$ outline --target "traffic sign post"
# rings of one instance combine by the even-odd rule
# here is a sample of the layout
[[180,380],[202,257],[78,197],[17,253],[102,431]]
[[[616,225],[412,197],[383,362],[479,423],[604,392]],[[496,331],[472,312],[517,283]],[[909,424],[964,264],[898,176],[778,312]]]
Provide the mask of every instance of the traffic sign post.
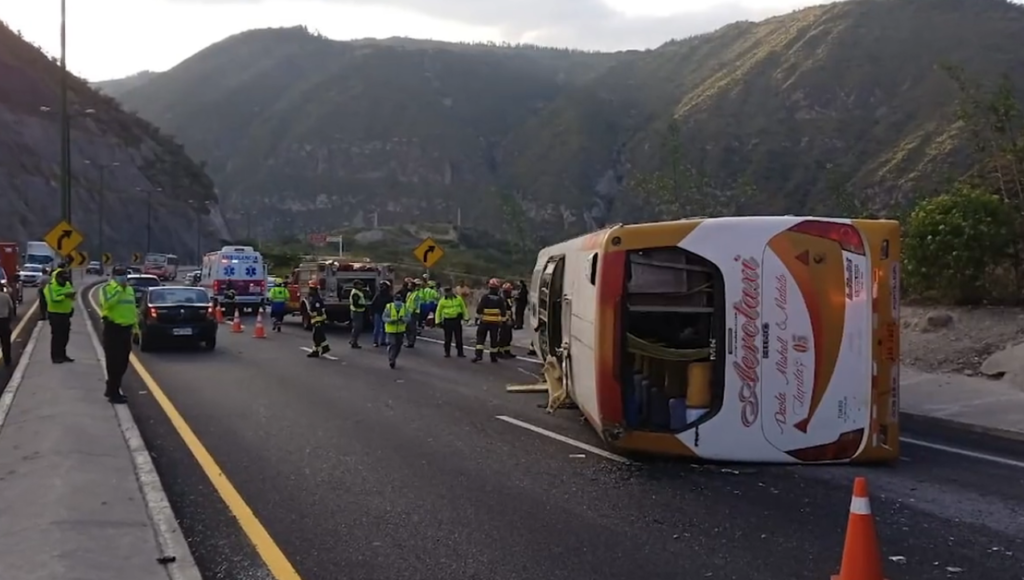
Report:
[[444,257],[444,250],[433,239],[428,237],[418,246],[414,249],[413,253],[419,261],[426,268],[431,268]]
[[142,254],[137,252],[136,252],[132,254],[132,264],[138,264],[141,262],[142,258]]
[[101,255],[103,265],[110,265],[112,262],[112,255],[106,252]]
[[88,253],[76,251],[73,251],[68,254],[68,258],[72,267],[81,267],[85,266],[89,261]]
[[43,238],[51,248],[61,256],[69,256],[84,240],[84,236],[80,233],[70,224],[66,220],[62,220]]

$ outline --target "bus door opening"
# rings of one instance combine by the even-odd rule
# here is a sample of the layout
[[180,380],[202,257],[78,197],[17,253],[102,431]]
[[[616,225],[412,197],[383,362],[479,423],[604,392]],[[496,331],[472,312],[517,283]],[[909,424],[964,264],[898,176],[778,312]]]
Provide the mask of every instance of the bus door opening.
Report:
[[724,339],[725,333],[724,282],[720,268],[697,255],[677,247],[629,251],[626,264],[625,297],[620,315],[623,319],[622,378],[624,407],[627,425],[634,430],[678,433],[708,421],[720,411],[724,398]]

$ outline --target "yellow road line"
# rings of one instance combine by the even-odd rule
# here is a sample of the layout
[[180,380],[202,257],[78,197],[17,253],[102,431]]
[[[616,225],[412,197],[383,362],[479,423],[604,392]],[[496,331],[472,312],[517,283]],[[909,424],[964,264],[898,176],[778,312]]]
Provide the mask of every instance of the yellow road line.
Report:
[[[249,539],[276,580],[301,580],[296,570],[211,455],[156,381],[133,352],[130,358],[130,362],[158,403],[198,463]],[[89,301],[93,309],[98,312],[99,308],[95,298],[97,287],[89,295]]]
[[[20,321],[13,331],[11,339],[13,343],[24,329],[28,321],[39,307],[39,301],[37,300],[28,311],[22,314]],[[0,352],[0,361],[3,361],[3,356]]]

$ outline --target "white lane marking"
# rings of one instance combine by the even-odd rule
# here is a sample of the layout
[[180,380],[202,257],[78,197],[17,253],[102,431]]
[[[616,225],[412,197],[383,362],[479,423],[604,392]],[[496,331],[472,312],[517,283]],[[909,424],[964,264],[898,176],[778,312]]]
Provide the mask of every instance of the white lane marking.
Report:
[[1024,469],[1024,462],[997,456],[968,450],[914,439],[903,436],[900,439],[901,442],[942,451],[963,456],[1004,465],[1020,469]]
[[508,416],[500,415],[495,418],[497,419],[542,435],[611,460],[626,464],[635,463],[627,458],[604,450],[588,444],[514,418]]
[[[130,452],[135,473],[154,532],[162,556],[174,556],[175,560],[166,564],[166,572],[171,580],[201,580],[201,575],[176,518],[154,464],[128,405],[112,405],[123,437]],[[88,310],[85,299],[80,293],[77,299],[80,307],[85,312],[86,326],[105,379],[107,378],[105,353],[89,311],[99,312],[96,294],[103,284],[98,284],[88,294]]]
[[[526,356],[521,356],[517,355],[517,360],[539,364],[544,364],[541,360],[534,358]],[[428,337],[420,336],[416,340],[420,340],[439,344],[443,344],[443,340],[436,339]]]
[[18,363],[2,395],[0,395],[0,432],[1,432],[27,370],[28,365],[37,343],[39,335],[43,327],[43,323],[39,320],[34,328],[28,342],[22,352]]
[[[330,360],[335,360],[335,361],[339,360],[338,358],[333,356],[329,354],[325,354],[321,357]],[[310,347],[299,347],[299,349],[304,351],[308,353],[312,352],[314,350]]]

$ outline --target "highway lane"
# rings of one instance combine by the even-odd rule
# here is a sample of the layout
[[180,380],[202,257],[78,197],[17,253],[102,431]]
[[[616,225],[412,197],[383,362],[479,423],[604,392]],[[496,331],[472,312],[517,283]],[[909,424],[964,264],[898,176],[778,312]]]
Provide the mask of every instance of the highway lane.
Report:
[[162,352],[138,356],[141,364],[201,442],[270,538],[261,538],[248,519],[237,525],[148,386],[134,376],[127,389],[133,410],[196,557],[209,578],[273,578],[250,543],[252,535],[281,579],[289,568],[273,558],[278,549],[303,579],[564,578],[828,578],[838,566],[853,476],[865,473],[871,482],[889,578],[909,580],[947,578],[957,568],[969,578],[1018,579],[1024,560],[1024,468],[928,448],[906,446],[905,460],[893,468],[818,468],[689,466],[663,460],[624,465],[494,418],[503,414],[596,446],[596,436],[569,411],[549,417],[540,410],[544,396],[505,394],[505,384],[529,382],[537,367],[527,362],[473,365],[462,359],[441,359],[439,346],[428,342],[402,354],[397,371],[388,370],[382,349],[348,350],[343,333],[331,333],[337,360],[306,360],[301,347],[309,345],[308,335],[292,325],[263,341],[223,331],[217,352]]
[[22,351],[30,336],[35,323],[39,318],[37,287],[26,287],[23,303],[18,305],[18,312],[12,331],[12,358],[10,366],[6,366],[1,353],[0,355],[0,392],[2,392],[13,373]]

